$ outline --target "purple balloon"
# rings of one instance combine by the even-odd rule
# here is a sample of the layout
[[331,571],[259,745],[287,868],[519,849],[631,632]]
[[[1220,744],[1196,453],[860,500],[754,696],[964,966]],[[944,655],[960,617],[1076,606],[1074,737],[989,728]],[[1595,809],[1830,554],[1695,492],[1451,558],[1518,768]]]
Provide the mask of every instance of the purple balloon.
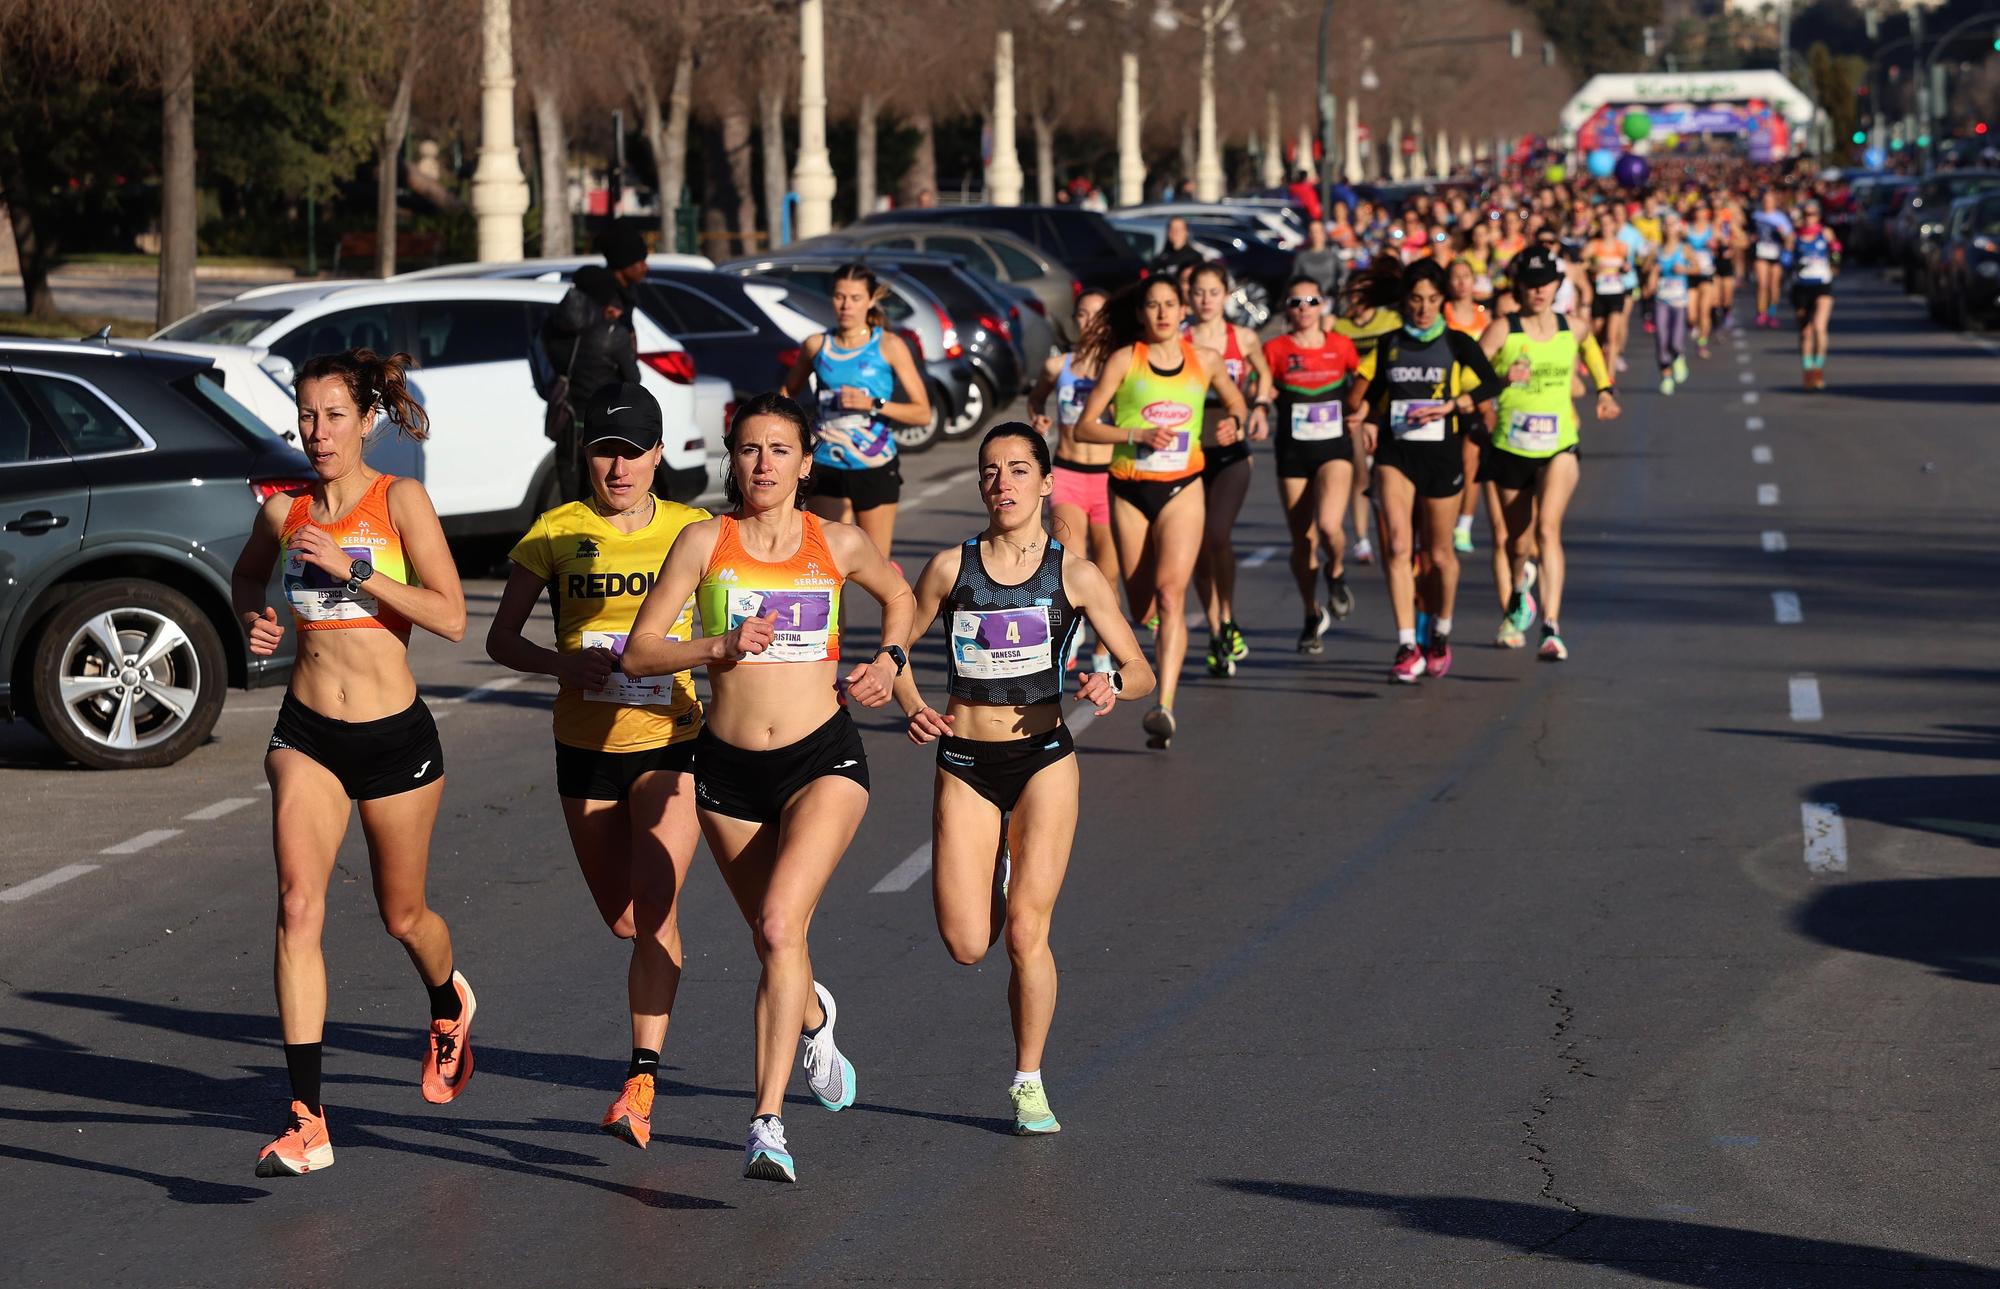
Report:
[[1637,189],[1645,185],[1650,175],[1650,165],[1644,157],[1629,152],[1621,155],[1616,162],[1613,173],[1620,186],[1628,190]]

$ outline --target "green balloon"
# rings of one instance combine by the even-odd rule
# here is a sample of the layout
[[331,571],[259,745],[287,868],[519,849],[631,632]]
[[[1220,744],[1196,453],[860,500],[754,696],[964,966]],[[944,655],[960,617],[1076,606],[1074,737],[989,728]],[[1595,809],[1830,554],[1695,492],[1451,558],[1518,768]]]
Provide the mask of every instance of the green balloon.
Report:
[[1652,130],[1652,123],[1649,114],[1639,111],[1627,112],[1621,122],[1621,132],[1626,139],[1635,142],[1648,138]]

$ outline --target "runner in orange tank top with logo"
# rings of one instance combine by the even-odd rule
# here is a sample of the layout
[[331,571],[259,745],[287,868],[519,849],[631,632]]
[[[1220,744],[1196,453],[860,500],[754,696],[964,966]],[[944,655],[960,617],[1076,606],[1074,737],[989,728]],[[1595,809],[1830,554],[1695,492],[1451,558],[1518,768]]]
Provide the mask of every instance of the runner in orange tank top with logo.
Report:
[[291,1093],[290,1126],[259,1153],[258,1176],[293,1176],[330,1167],[334,1158],[320,1094],[321,1034],[328,1000],[320,943],[328,883],[353,802],[358,801],[382,922],[406,950],[428,990],[431,1020],[419,1079],[424,1099],[441,1104],[459,1096],[474,1069],[468,1035],[477,1002],[464,976],[454,970],[450,932],[424,897],[430,838],[442,795],[443,756],[435,724],[420,697],[406,657],[413,625],[456,642],[465,630],[464,596],[436,514],[420,482],[379,474],[362,460],[363,437],[380,415],[415,440],[427,436],[428,417],[406,388],[403,354],[388,359],[362,350],[310,359],[295,380],[300,437],[317,479],[303,495],[274,497],[265,505],[232,573],[232,600],[254,655],[270,656],[285,630],[264,593],[274,567],[282,557],[284,593],[301,635],[298,656],[264,761],[271,787],[280,900],[276,944],[276,991]]

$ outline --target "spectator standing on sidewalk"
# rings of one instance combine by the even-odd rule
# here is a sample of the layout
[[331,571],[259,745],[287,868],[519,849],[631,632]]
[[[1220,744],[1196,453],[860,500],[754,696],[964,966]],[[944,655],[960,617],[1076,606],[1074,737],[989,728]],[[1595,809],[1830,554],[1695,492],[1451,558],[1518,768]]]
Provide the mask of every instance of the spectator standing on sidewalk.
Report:
[[1328,300],[1338,298],[1342,285],[1343,269],[1338,249],[1329,242],[1325,224],[1317,219],[1307,223],[1307,243],[1295,255],[1293,274],[1310,278],[1319,285],[1323,297]]
[[574,273],[571,286],[544,326],[541,340],[553,382],[545,395],[550,404],[546,428],[555,445],[560,502],[586,500],[590,490],[583,469],[580,439],[583,408],[600,388],[618,382],[639,383],[633,289],[647,274],[647,248],[643,236],[633,229],[614,225],[597,239],[596,248],[606,259],[605,267],[587,266]]

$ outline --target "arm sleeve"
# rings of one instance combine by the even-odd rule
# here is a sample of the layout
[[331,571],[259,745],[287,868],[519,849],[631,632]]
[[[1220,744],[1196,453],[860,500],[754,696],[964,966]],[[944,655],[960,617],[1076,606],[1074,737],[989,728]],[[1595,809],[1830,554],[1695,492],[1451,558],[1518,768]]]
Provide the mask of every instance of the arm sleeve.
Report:
[[1496,372],[1477,339],[1454,331],[1454,347],[1458,352],[1458,361],[1470,374],[1475,384],[1461,392],[1469,393],[1476,403],[1497,399],[1505,384]]
[[1583,363],[1594,381],[1597,393],[1602,393],[1612,388],[1614,382],[1601,349],[1594,336],[1586,334],[1580,338],[1580,351]]

